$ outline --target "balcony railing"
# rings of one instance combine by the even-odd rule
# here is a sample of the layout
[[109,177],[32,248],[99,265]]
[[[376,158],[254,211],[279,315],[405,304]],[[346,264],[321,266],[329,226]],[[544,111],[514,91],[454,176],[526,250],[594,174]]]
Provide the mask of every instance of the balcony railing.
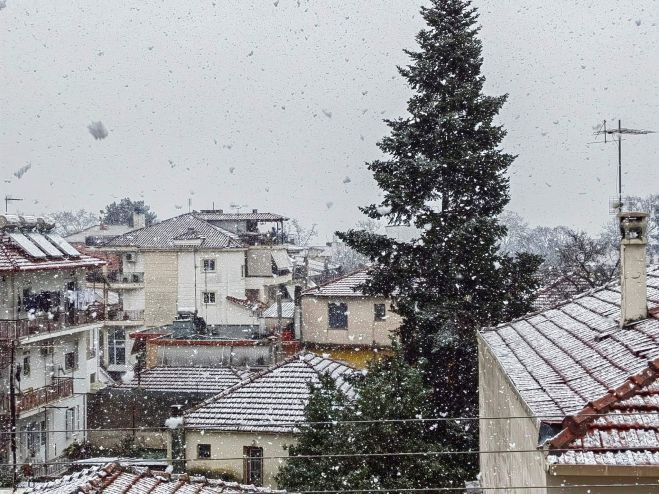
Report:
[[[16,409],[17,413],[24,412],[35,409],[53,401],[68,397],[73,395],[73,378],[54,378],[53,384],[48,385],[38,388],[25,391],[16,395]],[[5,415],[10,413],[10,402],[8,394],[4,394],[0,402],[0,412]]]
[[0,340],[14,340],[35,335],[51,333],[57,332],[65,329],[101,321],[104,319],[103,310],[93,311],[86,311],[72,311],[46,315],[42,316],[40,315],[30,319],[4,320],[0,320]]
[[53,401],[72,396],[73,392],[73,380],[70,378],[55,378],[53,384],[27,391],[18,396],[16,402],[16,406],[19,413],[34,409]]
[[107,278],[110,283],[127,284],[139,284],[144,283],[144,272],[119,272],[115,271],[107,274]]
[[108,309],[108,314],[107,321],[144,321],[144,310],[120,310]]

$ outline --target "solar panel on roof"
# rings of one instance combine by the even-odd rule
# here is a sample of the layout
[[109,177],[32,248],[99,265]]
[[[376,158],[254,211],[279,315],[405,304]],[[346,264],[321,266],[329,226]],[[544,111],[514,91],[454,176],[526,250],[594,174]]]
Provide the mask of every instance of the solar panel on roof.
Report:
[[44,235],[60,250],[64,253],[72,257],[79,257],[80,253],[72,246],[65,240],[59,235],[54,233],[49,233]]
[[27,233],[27,237],[33,242],[50,257],[63,257],[62,252],[58,249],[41,234],[39,233]]
[[22,250],[29,255],[35,258],[45,258],[46,254],[26,237],[23,233],[14,232],[16,233],[10,233],[9,235],[12,241],[19,245]]

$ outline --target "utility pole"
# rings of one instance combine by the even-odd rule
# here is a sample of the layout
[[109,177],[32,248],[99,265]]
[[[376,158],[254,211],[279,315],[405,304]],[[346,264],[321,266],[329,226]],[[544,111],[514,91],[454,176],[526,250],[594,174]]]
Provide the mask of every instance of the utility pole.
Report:
[[17,471],[17,459],[16,422],[17,416],[16,404],[15,375],[15,340],[12,339],[11,343],[10,364],[10,380],[9,384],[10,388],[10,446],[12,457],[12,487],[14,491],[16,489]]
[[616,206],[618,212],[622,212],[622,208],[623,204],[622,199],[622,154],[621,143],[623,134],[642,135],[654,133],[656,131],[639,129],[622,128],[621,124],[621,120],[618,120],[618,128],[607,129],[607,122],[605,119],[599,130],[595,132],[595,135],[604,135],[604,142],[607,143],[607,135],[618,136],[613,138],[618,144],[618,202]]
[[5,201],[5,214],[9,213],[8,212],[8,206],[9,202],[16,201],[21,201],[24,199],[20,198],[15,198],[7,195],[4,199]]
[[282,294],[278,293],[276,297],[277,309],[277,332],[275,363],[279,362],[281,358],[282,352],[282,333],[283,335],[282,326],[282,320],[283,316],[282,307]]

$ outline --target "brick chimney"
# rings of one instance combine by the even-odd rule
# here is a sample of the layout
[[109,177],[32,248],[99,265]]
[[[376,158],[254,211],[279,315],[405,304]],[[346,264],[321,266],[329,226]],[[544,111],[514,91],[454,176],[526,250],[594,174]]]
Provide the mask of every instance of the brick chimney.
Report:
[[145,228],[146,226],[146,217],[144,213],[133,212],[133,217],[132,215],[133,223],[133,227],[134,229]]
[[642,212],[620,212],[618,216],[621,236],[620,253],[621,295],[621,311],[620,326],[623,327],[636,321],[642,320],[648,317],[647,304],[646,257],[648,218],[648,213]]

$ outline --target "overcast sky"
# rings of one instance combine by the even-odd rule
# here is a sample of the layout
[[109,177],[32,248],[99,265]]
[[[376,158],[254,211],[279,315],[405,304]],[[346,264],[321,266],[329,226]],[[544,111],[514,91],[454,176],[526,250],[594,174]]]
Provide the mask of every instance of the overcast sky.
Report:
[[[375,143],[388,131],[381,119],[403,116],[409,91],[395,66],[408,62],[402,48],[414,48],[414,35],[422,26],[417,1],[259,0],[140,0],[120,2],[9,0],[0,12],[0,174],[2,193],[26,199],[13,207],[29,213],[82,208],[94,211],[123,196],[146,200],[162,219],[187,211],[189,198],[194,209],[229,208],[230,204],[282,213],[308,224],[318,223],[323,241],[362,218],[356,207],[377,200],[379,190],[363,162],[381,157]],[[608,203],[616,195],[616,146],[593,143],[593,127],[603,120],[622,120],[624,127],[659,129],[659,1],[620,2],[615,0],[474,0],[480,12],[488,94],[510,93],[500,119],[508,131],[504,149],[519,156],[511,169],[511,207],[534,224],[563,224],[594,232],[610,218]],[[659,136],[631,136],[623,142],[624,193],[642,195],[659,192]],[[95,140],[86,128],[93,121],[102,121],[110,133],[104,140]],[[14,172],[31,165],[19,179]]]

